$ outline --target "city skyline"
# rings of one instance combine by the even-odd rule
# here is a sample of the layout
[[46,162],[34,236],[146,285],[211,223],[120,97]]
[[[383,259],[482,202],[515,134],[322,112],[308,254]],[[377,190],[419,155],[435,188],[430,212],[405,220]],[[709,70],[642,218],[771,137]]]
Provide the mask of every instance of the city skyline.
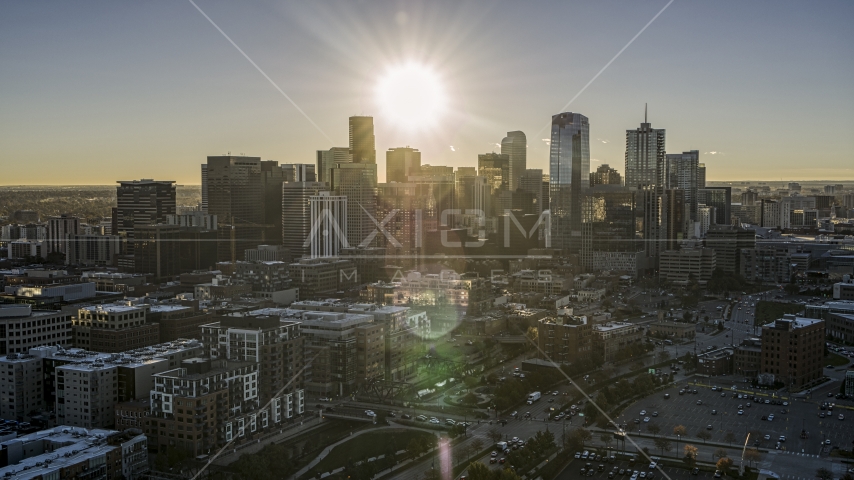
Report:
[[[854,178],[854,168],[848,166],[852,141],[844,134],[854,125],[853,96],[846,84],[853,67],[842,59],[854,35],[841,24],[854,7],[841,3],[809,7],[794,2],[777,5],[772,22],[762,22],[768,11],[757,5],[662,3],[651,5],[624,4],[619,10],[587,5],[526,6],[526,15],[512,15],[520,6],[510,4],[486,9],[475,3],[430,3],[384,8],[379,5],[261,5],[252,10],[204,1],[196,5],[301,108],[302,115],[190,4],[159,6],[89,4],[76,8],[59,5],[52,9],[24,4],[6,5],[0,36],[0,61],[12,66],[0,74],[5,106],[0,112],[0,143],[12,158],[0,185],[110,184],[118,178],[174,178],[180,184],[200,184],[198,165],[208,156],[240,152],[285,163],[313,163],[317,151],[347,144],[347,117],[354,115],[374,116],[379,181],[385,180],[385,150],[408,145],[421,151],[425,165],[474,166],[479,153],[498,152],[507,131],[523,131],[528,137],[527,168],[548,169],[547,127],[550,116],[565,111],[581,112],[590,119],[591,170],[606,162],[623,173],[624,132],[640,123],[644,103],[649,103],[649,122],[668,131],[668,152],[698,150],[707,167],[709,182],[748,179],[766,181]],[[435,71],[447,94],[446,111],[433,127],[414,132],[394,123],[374,99],[374,89],[388,69],[415,61]],[[554,43],[550,33],[559,26],[564,14],[586,19]],[[799,112],[798,134],[810,142],[791,142],[791,111]],[[524,34],[507,38],[501,34],[510,27]],[[560,48],[583,41],[584,48],[570,51]],[[671,71],[696,72],[688,81]],[[111,28],[88,28],[105,21]],[[566,55],[566,61],[552,62],[555,55]]]

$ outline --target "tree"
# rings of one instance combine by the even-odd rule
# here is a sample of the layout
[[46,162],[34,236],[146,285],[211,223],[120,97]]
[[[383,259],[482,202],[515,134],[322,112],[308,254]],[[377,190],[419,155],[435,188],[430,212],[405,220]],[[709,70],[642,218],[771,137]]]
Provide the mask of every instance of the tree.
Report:
[[733,432],[729,431],[724,435],[724,440],[731,445],[733,445],[731,444],[737,440],[736,436]]
[[723,458],[727,456],[727,450],[723,448],[719,448],[714,451],[713,456],[714,457],[719,458]]
[[491,480],[492,476],[492,470],[486,465],[480,462],[474,462],[469,465],[468,470],[468,478],[472,480]]
[[816,475],[818,479],[825,480],[830,480],[834,477],[832,471],[824,467],[820,467],[816,472]]
[[474,377],[470,376],[464,378],[464,383],[467,389],[470,390],[475,387],[478,383],[478,379]]
[[609,444],[613,442],[613,434],[609,433],[604,433],[600,435],[600,439],[606,446],[611,445]]
[[751,468],[753,462],[759,462],[761,459],[761,454],[758,449],[751,448],[744,451],[744,459],[748,461]]
[[529,340],[531,342],[535,344],[536,344],[538,336],[538,331],[537,327],[528,327],[528,328],[525,335]]
[[412,438],[407,445],[406,450],[409,455],[414,458],[421,454],[421,442],[418,441],[418,438]]
[[493,427],[488,430],[487,435],[492,441],[496,442],[500,441],[503,437],[503,434],[495,427]]
[[64,264],[66,256],[60,252],[56,251],[48,254],[45,259],[46,263],[53,264]]
[[509,468],[505,468],[504,470],[498,471],[493,474],[492,480],[521,480],[521,477]]
[[[469,392],[461,398],[460,399],[460,403],[464,405],[474,405],[477,403],[478,399],[477,395],[473,393]],[[473,377],[469,377],[467,378],[471,378]]]
[[698,432],[696,436],[700,439],[703,440],[704,444],[710,439],[712,438],[712,434],[704,430],[699,432]]
[[671,441],[664,437],[660,438],[655,438],[655,445],[661,452],[663,456],[666,451],[669,452],[672,448]]
[[585,443],[590,441],[592,438],[591,432],[584,428],[580,427],[575,430],[581,442],[583,448]]
[[690,468],[694,467],[696,463],[698,455],[698,448],[687,443],[684,447],[684,455],[683,460],[688,466]]
[[687,430],[684,425],[678,425],[673,427],[673,435],[677,437],[677,447],[676,445],[677,452],[679,448],[678,443],[680,438],[687,436]]
[[477,437],[475,437],[471,442],[472,453],[475,454],[479,453],[484,448],[484,444],[483,440]]
[[717,461],[716,466],[718,470],[725,474],[728,473],[734,462],[728,457],[724,456]]
[[654,424],[651,424],[647,426],[647,431],[651,433],[656,437],[659,432],[660,434],[661,429],[658,425]]

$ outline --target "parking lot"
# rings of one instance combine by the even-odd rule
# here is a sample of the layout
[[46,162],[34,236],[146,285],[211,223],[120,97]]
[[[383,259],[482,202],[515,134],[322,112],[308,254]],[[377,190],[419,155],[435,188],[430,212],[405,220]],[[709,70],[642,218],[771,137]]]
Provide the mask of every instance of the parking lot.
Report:
[[[849,422],[854,422],[854,411],[838,407],[831,412],[820,410],[819,405],[825,401],[836,402],[831,398],[816,398],[806,401],[798,399],[790,402],[788,397],[775,398],[766,393],[742,389],[734,391],[731,383],[716,391],[706,386],[683,384],[639,401],[627,409],[615,420],[631,432],[648,432],[651,425],[659,426],[661,434],[672,435],[674,426],[683,425],[687,429],[687,440],[701,448],[701,460],[710,461],[713,448],[703,449],[697,434],[702,431],[710,433],[712,442],[724,442],[728,431],[735,435],[734,444],[743,443],[747,435],[751,433],[750,444],[774,451],[780,435],[787,439],[781,443],[780,451],[786,453],[822,454],[828,452],[833,445],[849,449],[854,436],[854,429]],[[683,388],[698,392],[679,395],[678,391]],[[808,439],[800,439],[801,430],[808,431]],[[781,403],[785,401],[788,405],[765,404],[765,400]],[[752,398],[732,398],[740,393]],[[840,412],[844,414],[845,420],[837,419]],[[670,399],[664,400],[664,393],[670,393]],[[774,414],[773,421],[766,420],[770,414]],[[753,396],[758,396],[761,402],[754,401]],[[828,439],[831,445],[822,445]],[[825,419],[819,416],[824,411]],[[710,457],[703,458],[704,453]]]

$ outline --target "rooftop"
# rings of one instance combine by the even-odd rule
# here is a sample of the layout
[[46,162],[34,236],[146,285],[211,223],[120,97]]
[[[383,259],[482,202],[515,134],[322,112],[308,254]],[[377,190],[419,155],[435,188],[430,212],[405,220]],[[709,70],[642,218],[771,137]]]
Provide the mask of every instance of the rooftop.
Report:
[[122,313],[132,312],[144,310],[145,306],[131,305],[124,303],[117,303],[113,304],[104,304],[81,307],[80,310],[85,310],[91,312]]
[[595,325],[592,327],[596,330],[603,331],[611,331],[625,328],[630,327],[637,327],[637,325],[631,323],[619,322],[607,322],[609,323]]
[[[59,426],[48,430],[44,430],[2,442],[5,451],[9,446],[43,443],[41,447],[33,445],[32,450],[48,452],[19,460],[13,464],[0,468],[0,477],[20,479],[47,478],[59,477],[59,473],[64,469],[92,458],[103,455],[107,452],[118,447],[107,444],[107,438],[117,434],[114,430],[93,429],[89,430],[73,427]],[[13,447],[9,451],[21,451]],[[8,460],[13,461],[18,459],[11,458]]]
[[762,327],[775,328],[779,328],[781,327],[780,323],[785,324],[791,324],[792,329],[808,327],[824,321],[820,319],[807,318],[794,315],[786,314],[783,318],[770,322]]

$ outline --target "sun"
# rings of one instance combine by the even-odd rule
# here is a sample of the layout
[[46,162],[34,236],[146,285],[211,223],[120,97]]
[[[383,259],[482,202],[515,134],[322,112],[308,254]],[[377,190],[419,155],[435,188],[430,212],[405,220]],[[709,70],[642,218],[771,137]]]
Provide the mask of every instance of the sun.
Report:
[[376,100],[382,114],[396,126],[408,130],[419,130],[432,127],[438,122],[445,110],[447,100],[441,79],[437,73],[427,66],[416,63],[407,63],[389,69],[376,85]]

